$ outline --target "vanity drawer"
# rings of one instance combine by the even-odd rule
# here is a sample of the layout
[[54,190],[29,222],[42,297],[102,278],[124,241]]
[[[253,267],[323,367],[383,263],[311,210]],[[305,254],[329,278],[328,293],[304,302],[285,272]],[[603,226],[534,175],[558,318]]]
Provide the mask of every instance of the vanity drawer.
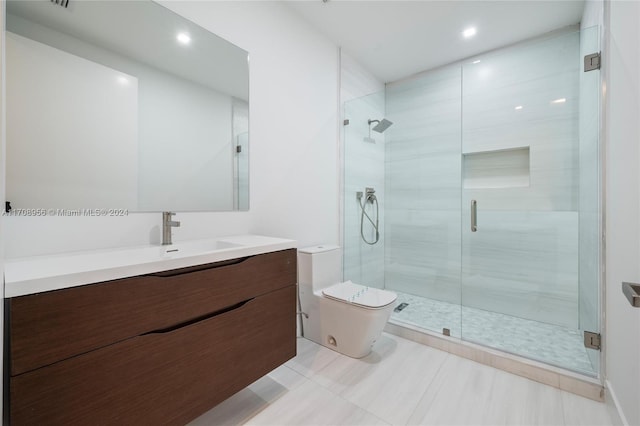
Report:
[[239,307],[179,328],[138,336],[10,379],[11,419],[12,425],[39,424],[58,425],[85,424],[185,424],[294,356],[296,352],[295,325],[296,286],[290,286],[251,300]]
[[8,299],[11,375],[21,374],[86,352],[155,330],[167,328],[197,319],[240,302],[296,283],[296,249],[289,249],[235,260],[100,283]]

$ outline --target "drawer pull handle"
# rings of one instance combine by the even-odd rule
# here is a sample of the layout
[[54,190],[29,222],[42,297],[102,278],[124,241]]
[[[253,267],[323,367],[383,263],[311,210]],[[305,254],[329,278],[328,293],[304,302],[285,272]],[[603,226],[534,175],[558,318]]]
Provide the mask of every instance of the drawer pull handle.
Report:
[[209,319],[241,308],[246,304],[254,299],[252,298],[214,312],[204,315],[195,318],[166,328],[155,330],[141,334],[141,336],[156,334],[165,334]]
[[147,276],[159,277],[164,278],[177,276],[206,270],[219,268],[239,264],[249,259],[251,257],[245,257],[241,258],[200,265],[177,269],[165,271],[150,274]]

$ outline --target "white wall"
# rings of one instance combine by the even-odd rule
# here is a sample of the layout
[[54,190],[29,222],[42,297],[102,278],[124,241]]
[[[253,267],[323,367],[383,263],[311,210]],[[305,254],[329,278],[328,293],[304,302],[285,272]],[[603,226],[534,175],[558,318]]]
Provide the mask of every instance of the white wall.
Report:
[[327,39],[314,30],[286,6],[276,2],[232,2],[167,1],[162,4],[248,51],[250,56],[250,148],[251,218],[249,226],[251,232],[294,238],[302,246],[319,243],[338,243],[338,164],[337,159],[338,49]]
[[586,0],[584,6],[583,15],[580,24],[581,29],[589,28],[598,25],[603,26],[603,17],[604,0]]
[[608,27],[609,44],[604,61],[606,76],[607,113],[606,118],[606,291],[606,344],[605,348],[607,385],[618,406],[621,416],[626,424],[640,425],[640,313],[640,309],[632,307],[621,292],[621,281],[640,282],[640,152],[639,148],[640,132],[640,73],[640,6],[640,2],[611,1],[606,3],[609,8],[609,17],[605,12],[605,23]]
[[385,87],[384,83],[374,76],[347,53],[341,50],[340,61],[340,101],[342,105],[346,102],[368,95],[384,91]]
[[[183,225],[174,231],[174,241],[250,232],[296,239],[301,246],[325,242],[338,244],[338,173],[337,150],[338,52],[336,46],[306,24],[284,5],[271,2],[165,2],[166,6],[246,50],[250,53],[250,168],[251,200],[249,212],[205,213],[179,213],[176,217]],[[37,218],[7,217],[6,238],[7,256],[11,257],[139,244],[158,243],[160,238],[161,214],[132,214],[123,218]]]

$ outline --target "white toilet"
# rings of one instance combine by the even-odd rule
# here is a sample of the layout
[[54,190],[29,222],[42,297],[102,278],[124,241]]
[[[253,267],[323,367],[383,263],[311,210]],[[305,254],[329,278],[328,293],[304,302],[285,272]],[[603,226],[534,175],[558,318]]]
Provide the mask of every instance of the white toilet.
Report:
[[360,358],[369,354],[373,345],[380,335],[394,308],[397,297],[395,293],[350,282],[341,282],[341,251],[339,246],[324,245],[298,249],[298,280],[302,318],[303,336],[315,342],[354,358]]

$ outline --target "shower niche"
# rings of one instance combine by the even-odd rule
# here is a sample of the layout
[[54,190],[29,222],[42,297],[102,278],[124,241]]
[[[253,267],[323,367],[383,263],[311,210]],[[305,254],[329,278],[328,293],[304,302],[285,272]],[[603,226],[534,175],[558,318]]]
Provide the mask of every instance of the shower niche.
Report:
[[530,147],[526,147],[514,148],[490,151],[474,152],[465,153],[462,155],[463,173],[463,187],[466,189],[489,189],[529,187],[530,183]]

